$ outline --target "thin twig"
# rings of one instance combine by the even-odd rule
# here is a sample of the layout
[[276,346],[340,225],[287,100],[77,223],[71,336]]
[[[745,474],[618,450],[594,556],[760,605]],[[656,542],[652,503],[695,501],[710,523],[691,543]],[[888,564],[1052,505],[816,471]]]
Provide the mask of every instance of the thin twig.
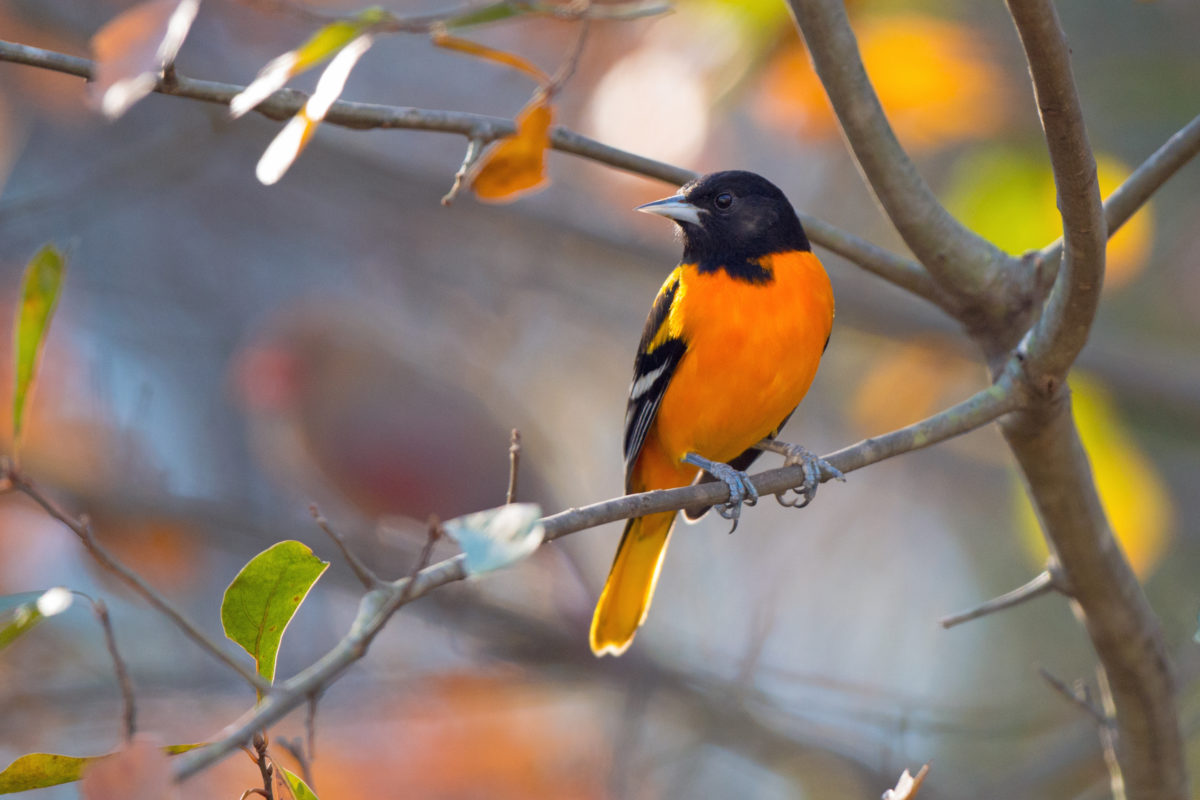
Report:
[[402,587],[400,591],[400,605],[406,603],[415,597],[416,580],[420,573],[430,564],[432,553],[437,541],[442,537],[443,533],[439,518],[435,515],[430,515],[427,528],[427,539],[408,577],[400,582]]
[[[309,696],[305,718],[305,728],[307,751],[307,757],[310,762],[316,759],[315,747],[316,729],[316,719],[319,697],[319,693],[315,692]],[[313,785],[311,781],[307,781],[311,787]]]
[[351,551],[341,536],[334,531],[328,521],[321,513],[318,507],[315,503],[309,506],[310,513],[318,526],[336,545],[356,576],[366,589],[371,590],[385,583]]
[[1069,686],[1042,666],[1038,666],[1038,671],[1041,677],[1047,682],[1049,686],[1077,707],[1086,713],[1102,726],[1108,726],[1111,722],[1106,717],[1103,711],[1095,706],[1085,692],[1081,694],[1079,691]]
[[298,737],[294,740],[282,739],[277,739],[277,744],[295,759],[299,767],[302,779],[312,789],[314,785],[312,777],[311,768],[308,757],[305,752],[303,740]]
[[453,179],[452,185],[449,191],[442,197],[440,202],[444,206],[450,206],[456,198],[462,187],[466,176],[477,160],[484,144],[483,138],[478,136],[472,136],[469,140],[463,160]]
[[940,620],[941,626],[946,629],[991,614],[1007,609],[1053,591],[1061,589],[1053,571],[1047,569],[1040,573],[1027,583],[1011,591],[983,603],[971,609],[948,616]]
[[268,741],[265,733],[259,732],[254,735],[252,744],[256,755],[255,760],[260,772],[263,783],[263,796],[270,800],[275,800],[274,793],[274,782],[273,778],[274,766],[267,753]]
[[169,601],[134,572],[123,564],[96,540],[90,522],[86,516],[76,518],[64,510],[24,475],[11,470],[6,474],[13,488],[31,498],[50,516],[71,530],[80,540],[95,560],[115,575],[173,623],[178,628],[204,650],[234,671],[259,692],[265,693],[271,691],[271,685],[236,660],[213,642],[171,605]]
[[113,663],[122,698],[125,742],[131,742],[136,732],[136,709],[133,685],[126,665],[119,652],[107,607],[102,599],[91,600],[92,608],[103,629],[106,645]]
[[202,648],[237,672],[251,685],[267,692],[271,686],[236,661],[197,629],[160,594],[146,583],[134,572],[122,564],[96,540],[89,520],[85,515],[75,519],[68,514],[24,476],[12,474],[11,478],[15,487],[36,502],[52,517],[72,530],[80,539],[93,557],[139,594]]
[[[210,745],[173,758],[176,778],[182,780],[212,765],[266,726],[272,724],[332,681],[366,653],[372,640],[400,607],[446,584],[467,578],[462,554],[432,564],[365,596],[348,634],[321,659],[279,685],[264,701],[216,736]],[[1019,391],[1011,381],[1014,370],[1004,371],[998,383],[963,402],[912,426],[844,448],[824,458],[843,472],[849,472],[902,453],[922,448],[983,426],[1018,407]],[[673,489],[626,496],[584,507],[572,509],[541,519],[547,541],[609,522],[652,513],[720,503],[728,499],[728,488],[720,481]],[[803,466],[794,466],[761,472],[751,479],[759,494],[771,494],[796,485],[803,479]],[[432,549],[432,535],[420,560],[426,561]]]
[[[579,24],[579,31],[567,56],[545,89],[548,99],[552,98],[561,90],[574,74],[578,66],[590,29],[590,20],[584,16]],[[590,0],[584,0],[583,6],[590,7]]]
[[[479,138],[485,143],[515,133],[514,120],[471,113],[379,105],[338,100],[332,105],[323,122],[353,129],[411,129],[450,133]],[[944,292],[936,288],[920,265],[810,215],[799,214],[811,241],[836,253],[864,269],[918,295],[945,310],[954,308]],[[557,125],[550,132],[550,146],[556,150],[678,186],[697,177],[695,172],[606,145]],[[90,60],[12,42],[0,41],[0,60],[61,72],[90,80],[95,66]],[[174,85],[158,84],[155,92],[225,106],[246,87],[177,75]],[[308,101],[307,94],[286,88],[273,94],[253,109],[272,120],[290,120]]]
[[518,474],[521,449],[521,440],[518,428],[512,428],[509,452],[509,477],[505,504],[512,504],[516,500],[518,485]]

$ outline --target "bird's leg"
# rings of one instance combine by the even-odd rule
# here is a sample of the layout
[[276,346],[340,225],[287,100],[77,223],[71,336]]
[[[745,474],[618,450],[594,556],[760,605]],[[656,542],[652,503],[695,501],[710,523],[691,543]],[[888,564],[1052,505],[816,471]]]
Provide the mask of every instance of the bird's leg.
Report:
[[742,504],[754,506],[758,499],[758,494],[746,472],[738,470],[725,463],[712,461],[694,453],[688,453],[682,461],[701,468],[726,484],[730,493],[729,499],[723,504],[716,507],[719,514],[724,518],[734,523],[730,533],[736,530]]
[[[804,508],[814,499],[819,485],[825,477],[845,482],[845,477],[841,471],[825,460],[803,446],[788,443],[773,439],[765,439],[755,446],[761,450],[778,453],[785,456],[784,466],[801,465],[804,471],[804,481],[799,487],[776,494],[777,501],[782,505],[789,507]],[[786,497],[788,491],[794,491],[797,495],[794,500]]]

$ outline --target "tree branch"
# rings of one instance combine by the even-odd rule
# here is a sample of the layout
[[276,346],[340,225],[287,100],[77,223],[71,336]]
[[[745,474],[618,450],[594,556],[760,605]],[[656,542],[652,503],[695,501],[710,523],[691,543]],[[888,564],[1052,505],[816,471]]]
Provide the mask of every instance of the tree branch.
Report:
[[1068,43],[1051,0],[1008,0],[1008,6],[1026,55],[1050,157],[1064,232],[1063,261],[1040,317],[1022,345],[1029,355],[1029,367],[1035,380],[1063,378],[1086,342],[1098,304],[1103,281],[1107,235],[1094,158],[1088,138],[1071,66]]
[[938,201],[896,138],[863,65],[856,38],[850,26],[842,0],[791,0],[789,6],[805,41],[815,69],[824,86],[848,142],[872,191],[910,249],[942,288],[966,306],[982,301],[989,287],[1015,261],[954,219]]
[[[210,745],[172,759],[178,781],[207,768],[251,739],[254,733],[273,723],[331,683],[340,673],[365,655],[372,640],[399,608],[443,585],[467,578],[464,556],[458,555],[421,569],[413,574],[367,593],[348,634],[322,658],[292,678],[279,684],[259,705],[217,735]],[[1012,380],[1014,370],[1006,370],[996,384],[957,405],[913,425],[879,437],[868,439],[827,456],[826,460],[846,473],[899,454],[920,449],[986,425],[1019,406],[1019,390]],[[729,488],[720,481],[626,496],[580,508],[570,509],[542,519],[544,542],[610,522],[652,513],[720,503],[729,498]],[[805,470],[799,465],[759,473],[751,479],[759,495],[777,493],[801,484]]]
[[[1200,114],[1172,136],[1142,163],[1104,202],[1104,214],[1107,226],[1107,236],[1111,236],[1140,209],[1159,188],[1200,152]],[[1063,250],[1062,238],[1042,249],[1041,256],[1044,268],[1052,272],[1057,269]]]
[[[483,144],[516,132],[512,119],[462,112],[390,106],[339,100],[332,105],[323,122],[353,129],[407,129],[459,134]],[[811,240],[864,269],[915,294],[952,314],[954,304],[949,296],[937,287],[922,266],[808,214],[799,215]],[[689,170],[610,147],[558,125],[551,129],[550,144],[553,149],[678,186],[697,177]],[[90,80],[95,66],[90,60],[12,42],[0,41],[0,60],[61,72]],[[226,106],[245,86],[195,79],[175,73],[171,81],[160,81],[154,91],[163,94]],[[290,119],[306,104],[308,95],[286,88],[271,95],[254,109],[259,113],[278,122]]]
[[1027,583],[1017,588],[968,610],[951,615],[940,620],[941,626],[945,629],[1016,606],[1047,593],[1060,589],[1053,570],[1047,569],[1040,573]]
[[1181,736],[1175,704],[1174,681],[1159,622],[1113,535],[1092,479],[1090,467],[1072,417],[1068,391],[1062,386],[1054,397],[1003,421],[1002,430],[1016,457],[1047,538],[1101,664],[1111,682],[1119,758],[1130,799],[1188,798]]

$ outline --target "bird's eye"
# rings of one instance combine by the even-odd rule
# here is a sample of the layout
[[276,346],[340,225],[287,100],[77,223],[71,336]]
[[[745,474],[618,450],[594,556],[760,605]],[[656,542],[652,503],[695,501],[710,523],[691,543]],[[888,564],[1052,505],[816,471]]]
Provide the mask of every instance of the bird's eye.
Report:
[[727,192],[723,192],[715,197],[714,204],[717,209],[724,210],[730,208],[733,202],[733,195]]

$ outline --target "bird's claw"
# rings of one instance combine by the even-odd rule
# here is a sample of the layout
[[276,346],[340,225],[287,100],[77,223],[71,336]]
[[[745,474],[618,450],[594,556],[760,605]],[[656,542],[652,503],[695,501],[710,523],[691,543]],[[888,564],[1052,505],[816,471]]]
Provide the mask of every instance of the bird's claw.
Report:
[[[786,444],[783,453],[785,457],[784,466],[801,465],[804,472],[804,481],[800,486],[786,490],[775,495],[778,502],[785,507],[804,508],[815,498],[818,487],[825,476],[845,483],[845,477],[843,473],[827,461],[801,445]],[[795,498],[788,498],[788,492],[795,492]]]
[[733,522],[730,534],[736,530],[743,505],[753,506],[757,503],[759,496],[747,473],[736,469],[724,463],[711,461],[691,452],[683,461],[699,467],[727,485],[730,494],[729,499],[715,508],[722,518]]

